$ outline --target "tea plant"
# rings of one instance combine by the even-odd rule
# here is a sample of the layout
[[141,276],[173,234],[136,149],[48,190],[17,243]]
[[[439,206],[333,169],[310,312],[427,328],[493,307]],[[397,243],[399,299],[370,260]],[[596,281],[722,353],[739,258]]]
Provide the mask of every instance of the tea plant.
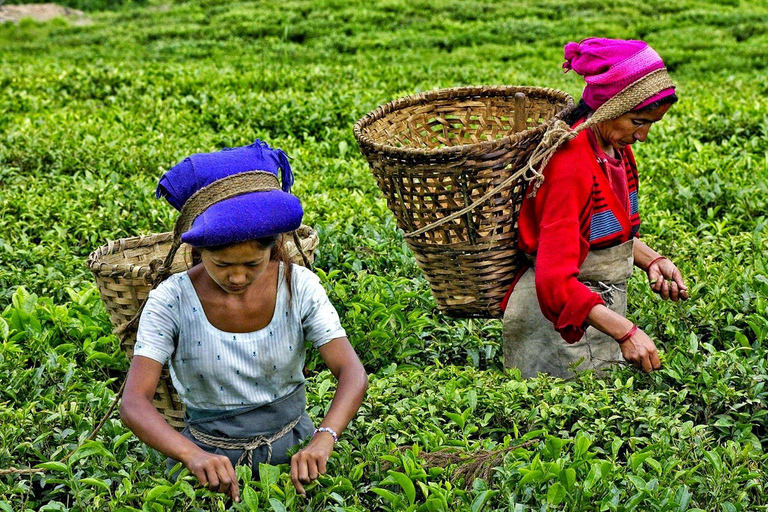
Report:
[[[235,2],[219,0],[147,1],[89,14],[91,25],[71,26],[64,21],[0,25],[0,393],[0,468],[36,470],[25,474],[0,473],[0,510],[397,510],[740,511],[766,510],[768,283],[768,6],[763,2],[669,0],[600,2],[587,0],[501,2],[441,0]],[[414,92],[450,86],[504,83],[554,87],[579,97],[582,79],[561,72],[562,44],[592,35],[646,39],[665,58],[681,99],[635,151],[640,169],[641,236],[678,264],[689,284],[692,300],[678,305],[658,300],[638,271],[629,283],[631,316],[662,348],[663,368],[649,376],[621,366],[601,379],[587,373],[567,382],[543,377],[526,381],[501,366],[499,321],[450,319],[440,312],[357,147],[351,129],[354,122],[380,104]],[[164,477],[164,458],[138,441],[113,414],[92,440],[89,435],[111,404],[128,367],[84,261],[94,248],[116,238],[170,230],[176,213],[153,196],[158,177],[187,154],[249,143],[258,137],[286,150],[293,162],[296,192],[320,238],[315,267],[372,379],[367,398],[329,463],[329,473],[310,486],[307,500],[296,495],[284,467],[238,468],[242,500],[238,505],[200,488],[188,473],[173,483]],[[335,382],[314,352],[309,352],[308,411],[315,418],[327,409]],[[99,9],[117,4],[92,2]]]

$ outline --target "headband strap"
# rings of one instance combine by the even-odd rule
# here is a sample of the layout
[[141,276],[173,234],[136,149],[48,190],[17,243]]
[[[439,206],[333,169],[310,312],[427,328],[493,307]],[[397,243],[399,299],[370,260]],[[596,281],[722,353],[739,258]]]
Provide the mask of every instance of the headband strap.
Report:
[[592,125],[604,121],[614,119],[632,110],[632,109],[646,100],[665,90],[675,87],[665,68],[661,68],[648,74],[629,85],[619,93],[608,100],[596,110],[592,117],[588,120]]
[[[144,278],[152,284],[151,289],[155,288],[170,275],[174,258],[181,244],[181,237],[183,233],[190,229],[195,219],[213,205],[227,199],[252,192],[276,190],[281,190],[279,181],[276,175],[267,171],[256,170],[232,175],[217,180],[195,192],[184,204],[175,224],[173,241],[165,258],[152,260],[149,264],[150,270]],[[143,310],[146,300],[143,300],[134,317],[116,329],[116,333],[123,339],[129,335],[129,329],[134,327]]]
[[[271,172],[255,170],[228,176],[215,181],[197,191],[184,203],[174,228],[174,246],[178,238],[178,245],[180,245],[181,235],[190,229],[196,218],[214,204],[230,198],[252,192],[276,190],[280,190],[280,185],[277,176]],[[166,260],[167,265],[171,263]]]

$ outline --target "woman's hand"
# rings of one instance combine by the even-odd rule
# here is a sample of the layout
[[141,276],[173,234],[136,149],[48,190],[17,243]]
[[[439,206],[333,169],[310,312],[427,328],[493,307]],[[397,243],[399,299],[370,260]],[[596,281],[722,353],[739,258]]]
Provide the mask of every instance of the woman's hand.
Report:
[[650,285],[652,290],[660,295],[664,299],[671,299],[672,301],[687,300],[688,296],[687,286],[685,285],[679,270],[672,261],[666,258],[656,259],[648,268],[647,273]]
[[306,493],[302,484],[307,484],[318,478],[319,475],[326,473],[326,464],[333,450],[334,440],[332,434],[325,432],[318,432],[307,446],[291,457],[291,479],[296,490],[301,496],[306,497]]
[[210,489],[211,491],[224,493],[229,496],[236,502],[240,502],[238,482],[234,469],[228,457],[222,455],[212,454],[200,449],[192,453],[187,457],[183,458],[182,461],[192,474],[196,476],[201,485]]
[[628,339],[620,343],[620,349],[625,360],[646,372],[650,372],[661,367],[661,363],[658,354],[658,349],[648,335],[638,328],[633,335]]
[[660,368],[661,364],[658,354],[658,350],[653,341],[642,331],[621,315],[611,310],[604,305],[600,304],[593,307],[587,318],[588,323],[613,338],[619,342],[621,352],[625,360],[646,372],[652,371]]

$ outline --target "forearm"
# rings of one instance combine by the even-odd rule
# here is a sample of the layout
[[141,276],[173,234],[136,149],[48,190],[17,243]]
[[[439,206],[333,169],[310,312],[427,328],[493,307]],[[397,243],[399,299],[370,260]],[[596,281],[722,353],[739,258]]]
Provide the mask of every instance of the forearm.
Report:
[[633,245],[633,250],[634,264],[639,268],[643,270],[647,270],[651,262],[662,256],[646,244],[640,240],[636,238]]
[[123,398],[120,409],[121,418],[124,424],[129,427],[140,440],[167,456],[182,462],[189,459],[190,454],[200,451],[199,447],[183,436],[166,422],[147,398],[143,396],[132,396],[128,395]]
[[619,339],[629,332],[632,328],[634,324],[623,316],[611,310],[604,305],[600,304],[593,307],[590,311],[587,318],[588,324],[592,326],[615,339]]
[[358,362],[357,364],[341,369],[337,376],[338,382],[337,389],[328,412],[320,426],[332,428],[339,436],[343,432],[358,410],[362,402],[368,386],[368,377],[362,365]]

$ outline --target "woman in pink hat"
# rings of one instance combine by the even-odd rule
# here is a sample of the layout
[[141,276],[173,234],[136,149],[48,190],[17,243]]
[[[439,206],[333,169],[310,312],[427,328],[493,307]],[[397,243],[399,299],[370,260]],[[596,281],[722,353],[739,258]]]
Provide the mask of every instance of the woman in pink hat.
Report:
[[586,84],[581,101],[566,120],[569,126],[559,128],[568,142],[550,148],[551,156],[538,179],[531,184],[519,216],[519,247],[530,262],[517,277],[504,302],[504,351],[506,367],[517,367],[526,378],[542,373],[570,379],[576,370],[598,370],[625,359],[647,372],[660,368],[657,348],[651,338],[626,317],[626,283],[635,265],[646,272],[652,289],[664,299],[687,299],[687,288],[676,265],[637,238],[641,222],[638,210],[638,176],[631,145],[646,140],[651,126],[660,120],[678,99],[661,57],[643,41],[591,38],[565,45],[565,67],[585,77]]

